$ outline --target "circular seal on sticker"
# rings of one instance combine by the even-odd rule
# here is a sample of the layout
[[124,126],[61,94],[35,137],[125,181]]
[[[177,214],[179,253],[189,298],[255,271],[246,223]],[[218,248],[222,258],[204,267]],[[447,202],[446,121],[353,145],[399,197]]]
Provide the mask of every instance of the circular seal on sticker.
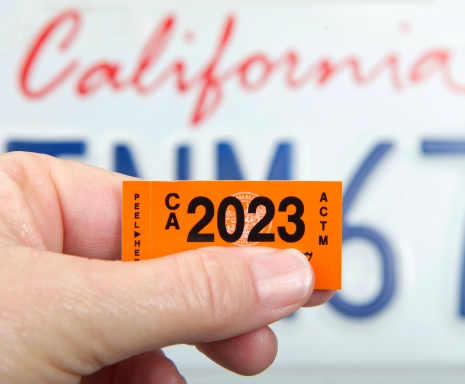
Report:
[[[250,246],[260,243],[258,242],[249,242],[248,240],[249,234],[252,229],[266,214],[266,207],[262,205],[257,206],[256,213],[249,213],[249,205],[252,200],[260,195],[250,192],[239,192],[231,195],[231,196],[236,197],[242,204],[244,211],[244,228],[241,236],[234,244],[238,246]],[[225,222],[228,233],[232,234],[235,230],[237,221],[235,208],[232,206],[228,206],[225,217]],[[272,221],[262,230],[261,233],[270,233],[272,226]]]

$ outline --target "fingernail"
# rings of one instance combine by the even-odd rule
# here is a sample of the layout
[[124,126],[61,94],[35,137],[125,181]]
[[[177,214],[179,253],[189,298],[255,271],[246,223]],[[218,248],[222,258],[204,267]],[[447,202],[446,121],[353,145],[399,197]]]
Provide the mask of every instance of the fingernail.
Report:
[[285,307],[296,304],[306,298],[311,288],[313,275],[307,259],[302,253],[294,249],[289,249],[259,256],[254,258],[251,267],[258,293],[262,304],[265,308],[276,309]]

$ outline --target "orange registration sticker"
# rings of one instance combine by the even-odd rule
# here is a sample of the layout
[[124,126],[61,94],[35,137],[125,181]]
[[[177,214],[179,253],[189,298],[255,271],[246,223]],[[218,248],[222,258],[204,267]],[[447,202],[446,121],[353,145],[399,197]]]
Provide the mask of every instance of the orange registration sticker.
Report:
[[122,261],[136,261],[165,256],[174,253],[212,245],[239,247],[259,245],[277,248],[296,248],[306,255],[315,272],[315,289],[341,289],[342,215],[342,182],[286,181],[186,181],[170,182],[148,181],[123,181],[122,231]]

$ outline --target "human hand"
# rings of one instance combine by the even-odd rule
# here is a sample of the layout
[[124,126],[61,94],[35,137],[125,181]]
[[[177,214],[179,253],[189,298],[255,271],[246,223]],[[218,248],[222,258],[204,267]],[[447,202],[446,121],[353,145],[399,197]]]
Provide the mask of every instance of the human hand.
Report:
[[318,305],[332,297],[332,291],[313,291],[313,274],[305,257],[296,250],[278,251],[274,249],[258,247],[228,248],[212,247],[181,253],[158,259],[133,263],[114,262],[120,257],[121,183],[127,177],[86,165],[35,154],[11,153],[0,156],[0,382],[5,383],[185,383],[174,364],[164,356],[161,347],[182,343],[193,344],[211,359],[230,370],[246,375],[255,374],[267,368],[273,361],[277,350],[276,339],[268,325],[290,314],[303,305]]

